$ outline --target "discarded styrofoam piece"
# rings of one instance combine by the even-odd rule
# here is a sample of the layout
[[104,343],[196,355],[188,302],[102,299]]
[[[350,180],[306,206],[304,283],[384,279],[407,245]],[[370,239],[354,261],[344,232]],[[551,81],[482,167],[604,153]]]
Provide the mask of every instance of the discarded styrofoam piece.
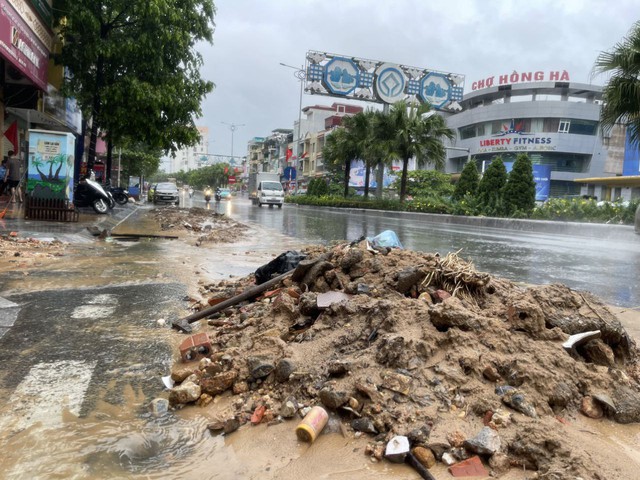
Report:
[[584,332],[570,336],[568,340],[561,345],[568,351],[570,351],[592,339],[601,338],[601,330],[596,330],[594,331]]
[[337,291],[329,291],[331,292],[321,293],[317,295],[317,307],[321,309],[330,307],[332,304],[351,299],[352,295]]
[[410,447],[408,437],[399,435],[392,438],[387,444],[385,452],[385,457],[390,461],[396,463],[403,463],[407,454],[410,452]]
[[166,388],[169,389],[173,388],[175,384],[174,380],[172,379],[170,375],[166,376],[164,376],[162,377],[162,381]]

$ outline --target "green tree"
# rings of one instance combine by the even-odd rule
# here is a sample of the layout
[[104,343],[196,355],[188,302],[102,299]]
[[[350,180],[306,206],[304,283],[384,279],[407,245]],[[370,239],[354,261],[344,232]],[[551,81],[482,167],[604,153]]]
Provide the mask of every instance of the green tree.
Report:
[[427,164],[433,164],[436,169],[443,169],[446,158],[446,150],[442,140],[446,138],[452,139],[454,135],[453,131],[447,127],[443,118],[435,112],[429,104],[409,105],[402,101],[393,105],[383,120],[382,128],[388,132],[393,132],[394,137],[388,141],[385,147],[388,153],[387,158],[395,158],[401,160],[403,164],[400,188],[400,201],[404,202],[407,186],[408,163],[411,158],[415,158],[418,166],[423,166]]
[[520,154],[517,157],[509,174],[504,190],[504,201],[505,213],[508,215],[523,215],[530,216],[535,206],[535,197],[536,191],[532,165],[530,160],[527,154]]
[[[442,172],[431,170],[417,170],[408,172],[407,189],[406,194],[416,198],[425,198],[430,197],[435,198],[439,198],[451,196],[455,188],[451,183],[451,176]],[[394,180],[394,188],[400,188],[401,179]]]
[[456,184],[452,199],[458,201],[467,196],[475,197],[477,193],[480,179],[479,174],[475,160],[470,160],[465,165],[461,173],[458,183]]
[[63,49],[54,59],[66,67],[70,74],[65,80],[64,93],[77,99],[85,117],[91,119],[90,143],[88,152],[89,166],[93,166],[98,130],[103,133],[110,145],[126,138],[131,138],[155,148],[174,151],[184,146],[192,145],[200,138],[192,118],[201,114],[201,101],[213,88],[213,84],[202,79],[199,72],[203,59],[194,48],[199,41],[212,41],[214,6],[212,0],[153,0],[142,2],[126,0],[55,0],[56,27],[63,39]]
[[640,146],[640,22],[636,22],[628,35],[610,51],[601,53],[597,58],[594,69],[596,73],[608,73],[612,75],[603,90],[604,103],[601,109],[601,123],[603,130],[610,130],[617,122],[627,126],[632,142]]
[[478,204],[483,213],[489,215],[503,215],[503,192],[507,179],[507,172],[501,157],[497,156],[492,159],[491,163],[487,168],[479,184],[478,191]]
[[134,144],[128,144],[122,149],[121,158],[122,178],[126,179],[132,176],[148,178],[152,176],[158,171],[161,161],[161,155],[162,153],[160,149],[153,149],[139,142]]

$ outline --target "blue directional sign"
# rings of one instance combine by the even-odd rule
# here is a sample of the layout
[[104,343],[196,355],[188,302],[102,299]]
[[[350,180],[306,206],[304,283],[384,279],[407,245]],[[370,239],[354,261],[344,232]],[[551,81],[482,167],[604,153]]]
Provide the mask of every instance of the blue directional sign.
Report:
[[430,72],[422,78],[421,82],[420,95],[423,100],[431,104],[435,108],[440,108],[446,104],[451,98],[452,86],[450,81],[445,74]]
[[391,104],[401,100],[405,97],[405,93],[406,79],[404,74],[397,65],[386,63],[380,66],[376,71],[376,76],[375,87],[378,97],[385,102]]
[[358,84],[359,80],[359,69],[353,61],[347,58],[341,57],[335,57],[329,61],[325,67],[323,82],[328,90],[335,95],[345,96],[354,91]]

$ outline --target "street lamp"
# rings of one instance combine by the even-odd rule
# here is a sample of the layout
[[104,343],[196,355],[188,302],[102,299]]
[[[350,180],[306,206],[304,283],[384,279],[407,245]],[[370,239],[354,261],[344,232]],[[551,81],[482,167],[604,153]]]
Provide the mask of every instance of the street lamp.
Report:
[[471,157],[470,148],[462,147],[457,147],[445,146],[445,149],[452,150],[463,151],[467,152],[467,163],[470,161]]
[[233,159],[234,139],[234,132],[237,128],[238,127],[245,126],[245,124],[236,124],[224,122],[220,122],[223,123],[221,124],[228,125],[231,131],[231,158]]
[[[301,123],[302,103],[303,87],[303,83],[306,78],[306,72],[302,65],[300,68],[280,62],[280,65],[285,67],[290,68],[295,70],[294,75],[300,82],[299,107],[298,126],[298,137],[296,141],[297,161],[298,166],[300,166],[300,160],[301,154],[300,150],[301,132]],[[297,172],[296,181],[296,192],[298,191],[299,177],[300,172]]]

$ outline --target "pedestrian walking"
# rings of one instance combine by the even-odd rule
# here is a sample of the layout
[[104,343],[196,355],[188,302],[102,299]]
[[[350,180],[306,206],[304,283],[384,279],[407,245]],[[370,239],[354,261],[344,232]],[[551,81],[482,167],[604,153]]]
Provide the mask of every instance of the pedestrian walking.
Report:
[[22,191],[20,187],[21,175],[21,171],[20,158],[16,156],[14,150],[8,151],[9,159],[7,163],[7,171],[5,175],[5,180],[6,180],[12,196],[12,203],[18,202],[23,203],[23,198]]

